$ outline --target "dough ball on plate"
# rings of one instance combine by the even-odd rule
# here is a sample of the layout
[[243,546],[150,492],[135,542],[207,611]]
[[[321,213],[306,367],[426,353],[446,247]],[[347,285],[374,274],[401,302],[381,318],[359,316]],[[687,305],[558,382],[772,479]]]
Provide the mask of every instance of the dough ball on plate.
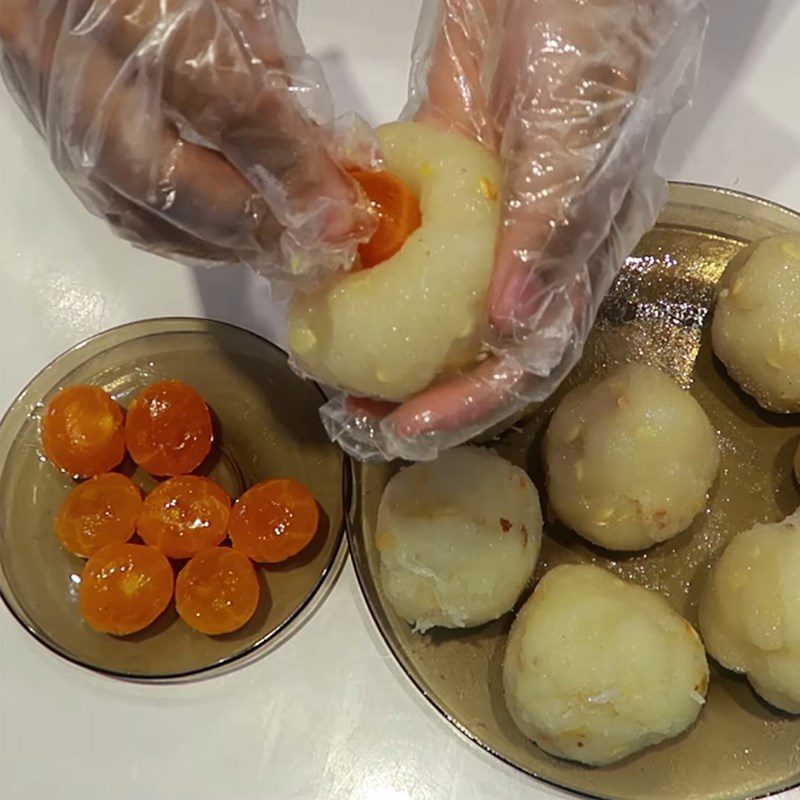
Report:
[[720,456],[716,433],[698,402],[657,368],[630,363],[602,379],[578,387],[565,396],[552,417],[544,443],[549,497],[558,518],[581,535],[600,546],[613,550],[640,550],[669,538],[687,528],[706,503],[708,494],[719,467]]
[[738,254],[728,266],[722,278],[712,325],[712,339],[714,351],[736,382],[766,409],[778,412],[800,412],[800,235],[783,235],[755,242]]
[[605,570],[591,565],[560,566],[547,573],[519,613],[509,635],[503,668],[505,700],[512,718],[525,735],[553,755],[593,765],[610,764],[655,743],[677,736],[694,722],[703,705],[708,685],[708,666],[700,638],[688,622],[672,610],[660,595],[620,580]]
[[376,545],[380,555],[380,579],[385,595],[397,613],[422,632],[434,626],[457,628],[476,626],[497,618],[511,610],[533,575],[541,543],[542,519],[537,491],[525,472],[490,451],[472,447],[461,447],[442,453],[436,461],[417,464],[401,471],[388,482],[380,503],[376,532]]
[[422,224],[393,256],[370,269],[352,271],[309,294],[297,293],[291,303],[287,320],[289,349],[299,366],[325,383],[355,394],[398,401],[426,387],[438,374],[455,371],[472,362],[479,351],[487,320],[485,297],[491,275],[499,217],[497,191],[502,176],[498,158],[484,147],[460,134],[443,132],[420,123],[393,123],[377,130],[387,170],[406,184],[419,198]]
[[702,599],[700,611],[700,628],[709,653],[726,668],[745,674],[756,692],[773,705],[791,713],[800,714],[800,511],[780,523],[760,524],[736,536],[713,567]]

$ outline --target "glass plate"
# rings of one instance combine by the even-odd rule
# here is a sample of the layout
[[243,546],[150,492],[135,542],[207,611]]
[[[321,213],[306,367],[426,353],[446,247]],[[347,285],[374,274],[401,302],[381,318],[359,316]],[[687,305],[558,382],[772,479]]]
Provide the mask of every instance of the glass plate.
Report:
[[[747,242],[766,235],[800,230],[799,214],[755,198],[709,187],[675,183],[656,229],[647,234],[627,263],[604,304],[583,358],[554,398],[490,441],[499,454],[526,469],[542,490],[541,438],[550,414],[565,391],[620,362],[636,360],[659,365],[692,391],[709,415],[723,442],[722,470],[708,510],[685,533],[644,553],[610,558],[549,518],[538,575],[559,563],[590,562],[601,564],[625,579],[660,591],[675,609],[695,623],[698,592],[709,565],[734,533],[760,521],[782,518],[799,506],[800,496],[790,466],[800,433],[799,416],[765,413],[732,383],[719,363],[713,359],[707,336],[715,285],[729,259]],[[727,800],[767,794],[800,783],[800,718],[783,716],[760,701],[744,680],[713,665],[709,699],[697,724],[683,736],[608,767],[590,768],[556,759],[526,740],[511,721],[502,696],[501,664],[512,615],[473,630],[416,633],[388,606],[377,582],[379,560],[374,545],[374,529],[381,492],[398,465],[357,465],[353,502],[348,513],[351,550],[359,582],[378,627],[399,664],[434,708],[475,743],[504,761],[551,784],[591,796],[632,800]]]
[[[130,679],[176,680],[220,670],[244,661],[287,637],[316,606],[346,557],[344,505],[349,495],[349,474],[342,452],[328,441],[317,414],[324,397],[318,387],[293,375],[282,351],[254,334],[223,323],[199,319],[156,319],[126,325],[103,333],[67,351],[36,376],[13,403],[0,424],[0,593],[9,609],[30,633],[54,652],[84,667]],[[124,406],[147,384],[165,378],[179,378],[196,388],[208,402],[215,418],[215,447],[199,471],[218,481],[234,498],[260,479],[291,476],[308,486],[321,505],[323,523],[314,541],[306,550],[282,564],[260,566],[262,598],[254,618],[239,631],[211,638],[188,627],[171,606],[151,627],[123,639],[95,632],[83,621],[77,606],[79,576],[85,561],[66,552],[56,539],[53,518],[74,482],[41,457],[38,425],[42,407],[63,386],[87,382],[101,386]],[[147,491],[156,481],[127,461],[121,468]]]

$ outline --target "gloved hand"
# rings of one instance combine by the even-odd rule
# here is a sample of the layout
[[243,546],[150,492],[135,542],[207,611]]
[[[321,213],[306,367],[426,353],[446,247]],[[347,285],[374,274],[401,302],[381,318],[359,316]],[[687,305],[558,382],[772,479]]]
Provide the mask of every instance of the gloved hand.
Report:
[[305,54],[295,25],[296,3],[291,0],[1,0],[2,76],[24,110],[46,139],[56,167],[91,212],[108,220],[119,234],[148,250],[192,263],[243,262],[276,279],[312,280],[351,261],[358,242],[368,238],[373,225],[360,191],[340,165],[343,161],[369,166],[373,159],[371,136],[334,136],[330,96],[318,65]]
[[579,358],[600,304],[626,256],[654,222],[666,195],[665,184],[653,168],[661,138],[673,113],[686,102],[707,16],[697,0],[425,0],[414,51],[408,117],[477,139],[500,155],[504,168],[502,219],[488,303],[492,355],[473,370],[433,386],[398,406],[339,395],[322,410],[329,434],[360,459],[431,459],[441,450],[463,442],[550,394]]

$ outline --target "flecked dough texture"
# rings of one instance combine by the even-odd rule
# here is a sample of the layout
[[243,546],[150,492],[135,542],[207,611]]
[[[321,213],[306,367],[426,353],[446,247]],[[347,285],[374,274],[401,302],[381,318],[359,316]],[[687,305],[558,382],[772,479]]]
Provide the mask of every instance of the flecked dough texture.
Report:
[[375,542],[380,555],[380,580],[385,596],[398,614],[422,632],[434,626],[457,628],[476,626],[497,618],[511,610],[533,575],[541,543],[542,521],[538,493],[525,472],[490,451],[472,447],[461,447],[444,452],[436,461],[417,464],[399,472],[388,482],[379,507]]
[[800,412],[800,235],[784,235],[754,242],[733,259],[722,277],[712,324],[712,341],[714,351],[735,381],[767,410],[787,413]]
[[696,515],[704,508],[721,459],[716,433],[698,402],[658,369],[630,363],[602,379],[578,387],[564,397],[552,418],[545,438],[545,454],[550,502],[561,521],[592,542],[612,550],[640,550],[671,537],[688,527]]
[[760,524],[736,536],[713,567],[702,599],[700,611],[700,628],[709,653],[726,668],[745,674],[756,692],[773,705],[793,714],[800,714],[800,511],[780,523]]
[[310,294],[297,293],[290,306],[287,323],[289,350],[299,366],[318,380],[353,394],[398,401],[428,386],[440,374],[456,371],[475,360],[486,326],[486,294],[491,275],[499,215],[497,194],[502,176],[498,159],[481,145],[456,133],[445,133],[419,123],[394,123],[377,129],[387,170],[405,182],[419,198],[423,222],[395,255],[371,269],[350,272]]
[[688,622],[672,610],[660,595],[620,580],[605,570],[591,565],[563,565],[547,573],[517,616],[509,635],[503,668],[505,700],[513,721],[526,736],[552,755],[592,765],[610,764],[655,743],[677,736],[693,723],[703,706],[709,676],[706,658],[699,636]]

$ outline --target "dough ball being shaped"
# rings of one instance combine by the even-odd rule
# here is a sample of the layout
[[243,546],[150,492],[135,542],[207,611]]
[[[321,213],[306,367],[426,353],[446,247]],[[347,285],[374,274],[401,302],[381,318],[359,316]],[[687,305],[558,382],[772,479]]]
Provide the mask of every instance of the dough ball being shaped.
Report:
[[421,632],[435,626],[460,628],[476,626],[498,618],[511,610],[533,575],[541,543],[542,519],[537,490],[525,472],[489,451],[471,447],[461,447],[443,452],[436,461],[416,464],[399,472],[388,482],[380,503],[376,533],[376,545],[380,555],[380,579],[385,595],[397,613]]
[[393,123],[377,130],[387,170],[407,184],[419,199],[422,223],[395,255],[372,268],[350,272],[310,294],[295,293],[287,318],[289,350],[300,367],[322,382],[354,394],[399,401],[427,387],[436,376],[466,366],[476,358],[487,323],[486,294],[491,274],[499,217],[497,194],[502,176],[498,159],[481,145],[455,133],[446,133],[419,123]]
[[657,594],[618,579],[606,570],[590,565],[564,565],[547,573],[517,616],[510,632],[503,667],[504,692],[508,709],[519,730],[552,755],[592,765],[610,764],[655,743],[677,736],[694,722],[705,701],[709,675],[704,649],[696,631]]
[[783,235],[755,242],[738,254],[728,266],[722,278],[712,325],[713,349],[735,381],[765,409],[785,413],[800,412],[800,235]]
[[745,674],[756,692],[769,703],[790,713],[800,714],[800,511],[780,523],[759,524],[735,537],[712,568],[700,606],[700,627],[708,652],[724,667]]
[[719,468],[720,456],[716,433],[698,402],[657,368],[630,363],[599,380],[578,387],[565,396],[552,417],[545,440],[545,454],[550,502],[561,521],[594,543],[611,550],[640,550],[665,540],[685,529],[705,506],[708,494]]

